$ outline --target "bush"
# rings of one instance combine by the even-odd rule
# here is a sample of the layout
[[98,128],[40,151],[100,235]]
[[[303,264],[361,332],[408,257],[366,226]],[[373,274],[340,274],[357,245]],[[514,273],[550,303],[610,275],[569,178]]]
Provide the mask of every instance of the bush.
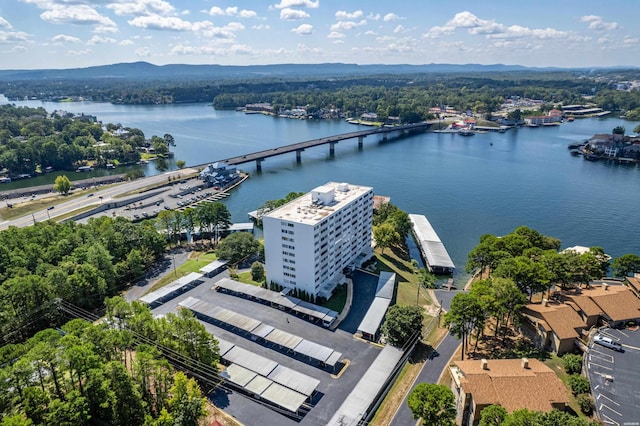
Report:
[[265,272],[263,264],[257,261],[255,261],[251,266],[251,274],[253,281],[260,282],[265,279]]
[[580,375],[574,374],[569,377],[569,384],[571,388],[573,395],[585,394],[590,392],[590,385],[588,380],[584,377]]
[[582,369],[582,356],[573,354],[567,354],[562,357],[563,363],[565,370],[569,375],[576,374],[580,373]]
[[586,415],[591,415],[595,407],[594,401],[590,394],[584,393],[577,396],[576,401],[580,408],[582,412]]

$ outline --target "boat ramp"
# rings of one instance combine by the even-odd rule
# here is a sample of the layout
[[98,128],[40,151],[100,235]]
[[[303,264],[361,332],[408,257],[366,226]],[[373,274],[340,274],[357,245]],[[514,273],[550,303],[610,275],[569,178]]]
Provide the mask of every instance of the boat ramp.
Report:
[[416,241],[426,265],[430,272],[438,274],[452,274],[455,268],[454,264],[449,255],[444,245],[428,220],[425,215],[408,214],[413,226],[413,231]]

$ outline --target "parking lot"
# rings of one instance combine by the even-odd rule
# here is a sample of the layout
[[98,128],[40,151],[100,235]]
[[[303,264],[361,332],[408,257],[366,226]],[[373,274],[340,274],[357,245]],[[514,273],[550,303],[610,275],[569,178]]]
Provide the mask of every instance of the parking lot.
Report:
[[[265,346],[232,332],[207,323],[203,323],[212,334],[274,361],[319,380],[318,395],[311,401],[314,405],[301,421],[295,421],[236,392],[215,391],[209,395],[215,404],[246,425],[270,424],[275,425],[324,425],[333,415],[382,349],[378,347],[353,338],[352,333],[339,328],[334,332],[277,309],[248,300],[212,290],[214,283],[223,277],[228,276],[225,272],[211,279],[205,279],[204,283],[153,310],[153,314],[164,314],[175,311],[179,302],[190,296],[195,297],[213,305],[232,310],[264,322],[270,325],[341,352],[346,366],[340,373],[335,375],[310,363],[295,359],[277,350]],[[362,320],[353,317],[351,321]]]
[[640,332],[635,329],[613,329],[607,328],[600,330],[599,334],[610,338],[621,345],[624,351],[620,352],[598,344],[590,342],[585,362],[597,412],[604,423],[610,425],[640,425],[640,372]]

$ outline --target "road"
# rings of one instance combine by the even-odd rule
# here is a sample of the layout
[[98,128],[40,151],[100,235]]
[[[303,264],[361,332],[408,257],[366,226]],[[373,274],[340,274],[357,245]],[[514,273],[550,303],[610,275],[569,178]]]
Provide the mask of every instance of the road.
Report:
[[86,196],[75,198],[71,200],[57,204],[53,207],[46,208],[29,215],[0,223],[0,230],[5,230],[10,226],[23,227],[32,225],[36,222],[39,222],[65,215],[69,213],[88,206],[98,206],[103,203],[107,203],[117,197],[134,190],[149,186],[167,182],[169,177],[176,177],[181,178],[197,171],[194,169],[182,169],[133,181],[106,187],[93,193],[95,196]]
[[[434,350],[429,358],[425,363],[421,371],[415,381],[412,390],[418,383],[438,383],[440,377],[442,373],[448,366],[450,360],[460,345],[460,340],[448,333],[446,336]],[[391,426],[414,426],[416,422],[407,404],[408,392],[391,422]],[[457,291],[435,290],[437,300],[442,301],[441,305],[445,311],[449,309],[451,302]]]

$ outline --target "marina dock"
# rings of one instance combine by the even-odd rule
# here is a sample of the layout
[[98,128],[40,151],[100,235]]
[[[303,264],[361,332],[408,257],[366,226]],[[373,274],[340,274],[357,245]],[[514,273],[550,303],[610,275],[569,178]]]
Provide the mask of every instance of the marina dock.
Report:
[[430,272],[438,274],[451,274],[455,271],[455,266],[448,253],[444,245],[428,220],[425,215],[408,214],[413,226],[413,233],[425,263]]

